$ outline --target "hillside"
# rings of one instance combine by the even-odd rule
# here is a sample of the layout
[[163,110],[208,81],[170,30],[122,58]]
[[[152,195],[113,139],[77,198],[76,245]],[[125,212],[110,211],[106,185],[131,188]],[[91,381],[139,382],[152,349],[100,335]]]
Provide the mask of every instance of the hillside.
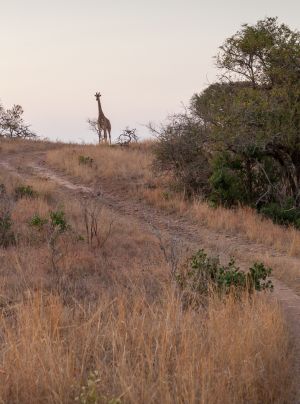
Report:
[[[180,191],[172,188],[167,174],[157,173],[152,168],[152,142],[136,144],[126,148],[115,146],[84,146],[32,141],[1,141],[0,182],[5,190],[1,195],[1,213],[9,213],[11,222],[1,252],[1,378],[0,397],[3,402],[57,402],[158,403],[187,403],[296,402],[300,358],[299,339],[300,289],[299,278],[300,232],[294,228],[279,226],[260,216],[249,208],[213,208],[201,199],[187,200]],[[238,299],[233,292],[223,296],[211,289],[204,306],[186,305],[172,273],[183,266],[198,249],[205,249],[210,255],[219,256],[224,265],[234,256],[238,266],[246,270],[258,260],[273,268],[274,292],[256,292],[250,296],[244,291]]]

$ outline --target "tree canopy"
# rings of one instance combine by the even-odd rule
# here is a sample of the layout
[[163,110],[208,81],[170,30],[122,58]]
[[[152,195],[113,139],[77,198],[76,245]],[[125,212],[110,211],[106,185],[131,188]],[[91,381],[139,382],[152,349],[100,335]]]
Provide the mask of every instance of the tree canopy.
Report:
[[[213,173],[209,180],[212,192],[218,191],[217,187],[227,187],[235,174],[238,180],[232,182],[243,188],[235,192],[235,199],[255,205],[274,201],[284,204],[287,199],[292,198],[294,207],[300,207],[300,33],[279,22],[277,18],[266,18],[253,25],[244,24],[239,31],[224,41],[215,59],[220,78],[201,92],[192,96],[189,111],[189,122],[194,121],[194,128],[201,126],[201,130],[197,130],[199,140],[205,141],[206,145],[204,152],[209,149],[209,160]],[[194,137],[194,130],[190,134]]]
[[10,109],[4,109],[2,105],[0,105],[0,137],[13,138],[31,138],[36,137],[36,134],[30,129],[30,125],[25,124],[22,116],[24,111],[20,105],[15,105]]
[[300,32],[291,30],[286,24],[279,24],[276,18],[266,18],[253,26],[243,25],[241,30],[226,40],[217,56],[217,65],[221,72],[221,78],[220,82],[209,87],[202,93],[193,97],[192,106],[195,115],[201,118],[210,129],[213,137],[217,140],[222,142],[223,147],[233,152],[259,158],[270,156],[282,167],[282,173],[288,181],[290,192],[296,203],[300,203],[299,193],[300,177]]

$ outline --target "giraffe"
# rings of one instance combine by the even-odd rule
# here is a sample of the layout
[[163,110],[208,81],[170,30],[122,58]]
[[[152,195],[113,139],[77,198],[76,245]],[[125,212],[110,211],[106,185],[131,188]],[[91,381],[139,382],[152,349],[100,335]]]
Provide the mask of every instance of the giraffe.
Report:
[[99,144],[101,140],[101,132],[103,131],[104,142],[106,143],[108,142],[107,135],[108,133],[109,137],[109,142],[111,145],[111,125],[109,120],[105,116],[102,110],[102,108],[100,100],[101,94],[98,92],[96,92],[95,96],[98,103],[98,113],[99,111],[98,117],[97,124],[98,122],[99,138]]

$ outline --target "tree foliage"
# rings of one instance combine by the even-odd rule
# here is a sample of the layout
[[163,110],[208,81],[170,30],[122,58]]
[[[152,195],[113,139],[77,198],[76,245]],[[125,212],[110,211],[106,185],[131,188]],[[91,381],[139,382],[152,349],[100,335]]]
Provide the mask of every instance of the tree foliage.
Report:
[[26,124],[23,119],[23,112],[24,114],[23,108],[19,105],[15,105],[10,109],[4,109],[4,107],[0,105],[0,137],[13,138],[33,138],[37,135],[30,129],[30,125]]
[[[300,208],[300,33],[290,29],[286,24],[280,24],[276,18],[267,18],[252,25],[244,24],[236,34],[225,40],[216,58],[216,65],[220,72],[219,80],[209,86],[202,92],[194,94],[191,100],[188,116],[193,128],[186,136],[187,141],[195,136],[200,142],[205,138],[204,154],[210,154],[209,162],[213,173],[210,179],[210,192],[221,195],[218,202],[231,204],[235,202],[247,203],[258,207],[270,203],[276,202],[281,206],[285,205],[287,199],[292,200],[294,209]],[[160,146],[164,146],[167,132],[171,137],[173,142],[180,132],[172,125],[162,132]],[[198,153],[194,149],[190,157]]]
[[190,195],[196,192],[203,192],[209,188],[208,180],[211,174],[211,170],[209,162],[209,153],[205,153],[208,149],[208,140],[206,132],[201,124],[192,117],[183,114],[171,117],[169,123],[165,126],[160,127],[159,141],[154,148],[156,159],[154,166],[158,172],[162,170],[174,173],[175,180],[183,187],[185,194]]
[[216,141],[221,143],[221,148],[243,156],[245,161],[256,170],[261,163],[267,158],[271,158],[276,166],[280,165],[281,179],[285,181],[288,195],[292,196],[297,206],[300,204],[299,186],[300,176],[300,34],[284,24],[278,24],[277,18],[268,18],[260,21],[254,26],[244,25],[240,31],[225,41],[217,57],[217,65],[222,73],[222,81],[209,87],[202,93],[193,97],[192,106],[194,113],[204,121]]

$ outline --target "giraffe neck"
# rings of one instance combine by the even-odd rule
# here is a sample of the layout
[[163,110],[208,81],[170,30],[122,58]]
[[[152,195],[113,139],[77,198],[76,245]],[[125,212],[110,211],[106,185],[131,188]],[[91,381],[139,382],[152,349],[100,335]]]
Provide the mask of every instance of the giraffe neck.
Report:
[[98,100],[98,105],[99,117],[104,117],[104,115],[101,104],[100,99],[101,98],[98,98],[97,102]]

